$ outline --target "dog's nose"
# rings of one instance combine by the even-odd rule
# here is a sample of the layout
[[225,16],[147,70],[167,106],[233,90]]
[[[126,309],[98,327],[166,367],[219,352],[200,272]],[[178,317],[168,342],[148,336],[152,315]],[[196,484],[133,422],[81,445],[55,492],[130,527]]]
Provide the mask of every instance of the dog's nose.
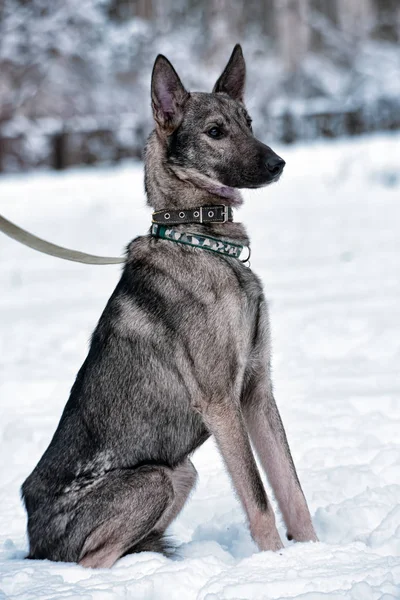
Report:
[[281,174],[285,165],[285,161],[280,157],[277,155],[275,155],[269,158],[268,158],[267,162],[266,162],[269,173],[274,177],[276,177]]

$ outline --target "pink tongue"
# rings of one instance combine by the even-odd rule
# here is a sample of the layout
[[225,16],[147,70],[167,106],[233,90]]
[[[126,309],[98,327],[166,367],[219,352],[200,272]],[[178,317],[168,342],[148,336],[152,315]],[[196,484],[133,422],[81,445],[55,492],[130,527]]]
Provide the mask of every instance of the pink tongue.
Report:
[[237,206],[241,205],[243,201],[239,192],[234,188],[226,186],[215,184],[206,185],[202,187],[204,187],[209,193],[220,196],[220,197],[225,199],[230,200],[230,206]]

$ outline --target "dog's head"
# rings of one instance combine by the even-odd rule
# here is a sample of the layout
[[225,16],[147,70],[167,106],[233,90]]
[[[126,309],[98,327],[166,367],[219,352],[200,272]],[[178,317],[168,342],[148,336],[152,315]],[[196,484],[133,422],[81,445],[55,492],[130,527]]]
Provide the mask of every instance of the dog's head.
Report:
[[251,124],[251,119],[245,107],[243,98],[246,72],[245,63],[240,45],[236,45],[227,65],[215,85],[212,93],[190,93],[186,91],[177,73],[169,61],[162,55],[158,55],[153,68],[151,89],[152,105],[157,135],[165,147],[166,162],[179,179],[186,180],[213,193],[229,197],[229,188],[257,188],[278,180],[286,163],[273,150],[254,137]]

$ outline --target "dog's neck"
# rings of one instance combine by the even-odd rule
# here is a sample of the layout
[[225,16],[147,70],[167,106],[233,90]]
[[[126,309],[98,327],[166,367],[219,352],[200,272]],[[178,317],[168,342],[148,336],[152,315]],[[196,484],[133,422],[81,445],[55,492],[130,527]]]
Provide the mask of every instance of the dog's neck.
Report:
[[[177,165],[168,165],[165,144],[154,130],[148,140],[145,152],[145,186],[147,197],[147,204],[155,210],[181,209],[225,204],[234,208],[240,206],[243,202],[241,194],[237,189],[229,188],[211,180],[194,170],[181,168]],[[245,227],[240,223],[228,222],[226,223],[210,223],[205,225],[195,224],[176,225],[178,228],[216,235],[239,241],[247,246],[249,242]]]

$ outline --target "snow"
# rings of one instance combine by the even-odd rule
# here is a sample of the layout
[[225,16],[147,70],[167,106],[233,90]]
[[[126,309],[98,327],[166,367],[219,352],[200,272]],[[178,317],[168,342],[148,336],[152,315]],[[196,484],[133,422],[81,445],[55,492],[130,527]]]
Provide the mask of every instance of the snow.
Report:
[[[246,203],[237,218],[245,222],[253,239],[252,268],[261,275],[270,304],[274,350],[274,379],[277,399],[320,543],[296,544],[288,541],[282,553],[259,553],[250,537],[243,514],[213,443],[208,441],[193,457],[201,478],[195,492],[170,532],[178,541],[179,557],[172,560],[149,552],[125,557],[110,570],[86,570],[75,565],[22,560],[27,550],[25,514],[19,498],[19,488],[49,443],[76,373],[86,355],[88,338],[119,276],[119,266],[85,266],[45,257],[0,236],[1,333],[0,342],[0,599],[163,600],[289,600],[394,600],[400,598],[400,407],[399,397],[400,321],[400,135],[394,134],[288,148],[275,148],[287,161],[286,173],[278,185],[246,195]],[[114,169],[78,169],[64,173],[11,176],[0,179],[1,213],[50,241],[95,254],[118,254],[130,239],[148,229],[150,211],[145,206],[141,164],[127,163]],[[284,540],[284,527],[278,515],[279,530]]]

